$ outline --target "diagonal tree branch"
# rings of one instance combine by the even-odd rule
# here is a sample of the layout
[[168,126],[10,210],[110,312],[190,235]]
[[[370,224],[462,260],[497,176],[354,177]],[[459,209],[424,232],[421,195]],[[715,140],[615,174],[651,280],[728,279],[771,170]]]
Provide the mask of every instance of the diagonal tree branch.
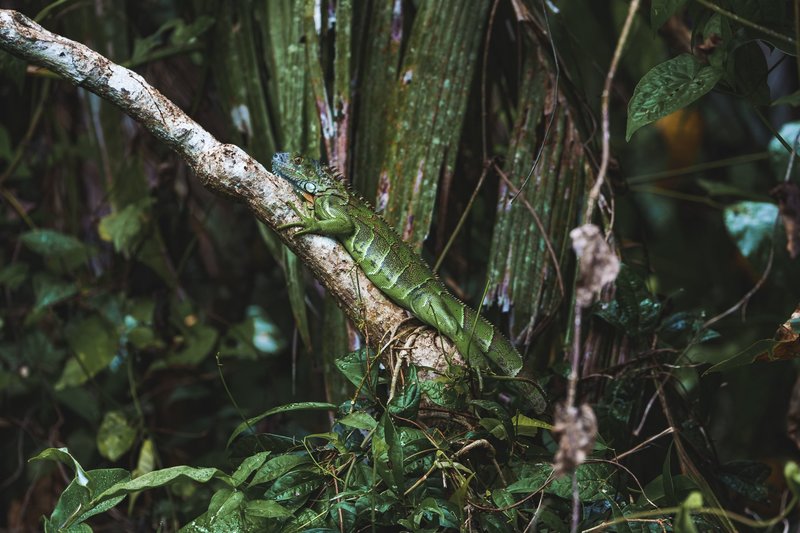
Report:
[[[84,45],[47,31],[27,17],[13,10],[0,10],[0,48],[33,64],[46,68],[68,80],[114,103],[182,157],[189,165],[207,188],[247,205],[256,217],[272,228],[294,220],[295,216],[286,203],[295,199],[295,193],[288,183],[269,172],[258,162],[236,145],[221,143],[139,75],[114,63]],[[290,232],[280,231],[279,236],[310,268],[327,289],[334,294],[345,312],[365,333],[371,344],[378,346],[394,335],[397,325],[407,320],[406,312],[388,300],[366,277],[340,245],[328,238],[312,235],[294,238]],[[417,365],[443,369],[442,347],[452,352],[451,342],[428,328],[415,341],[408,357]]]

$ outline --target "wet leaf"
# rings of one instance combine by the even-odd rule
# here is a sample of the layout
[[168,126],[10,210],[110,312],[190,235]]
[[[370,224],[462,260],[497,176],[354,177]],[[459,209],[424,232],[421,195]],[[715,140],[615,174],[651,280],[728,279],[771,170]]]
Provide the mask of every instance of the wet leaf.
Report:
[[655,66],[638,82],[628,106],[628,116],[626,138],[629,142],[632,135],[640,128],[690,104],[711,90],[722,76],[722,71],[714,67],[704,65],[692,54],[683,54]]
[[408,370],[405,380],[405,385],[399,393],[394,396],[388,406],[388,411],[393,415],[403,418],[414,419],[418,412],[421,396],[421,391],[418,380],[416,367],[412,364]]

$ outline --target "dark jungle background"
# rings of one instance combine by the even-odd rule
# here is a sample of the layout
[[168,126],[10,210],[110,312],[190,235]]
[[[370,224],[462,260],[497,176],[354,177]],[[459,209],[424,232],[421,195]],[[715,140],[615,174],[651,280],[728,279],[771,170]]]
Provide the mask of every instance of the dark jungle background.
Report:
[[[458,297],[482,310],[525,354],[527,371],[552,400],[544,413],[521,412],[502,390],[475,403],[465,402],[458,373],[420,388],[450,419],[465,419],[465,427],[438,426],[421,412],[381,423],[380,390],[357,398],[359,416],[331,426],[348,412],[317,408],[354,399],[353,374],[336,361],[356,347],[356,331],[292,253],[244,208],[205,189],[181,160],[117,108],[43,70],[0,52],[0,526],[10,531],[231,531],[235,530],[404,531],[570,531],[573,495],[571,480],[549,478],[557,443],[548,428],[568,378],[575,262],[568,235],[579,223],[600,163],[602,88],[630,4],[622,0],[319,1],[109,0],[5,1],[1,3],[141,74],[218,139],[239,145],[267,166],[275,151],[296,151],[331,162],[418,249]],[[605,229],[624,266],[615,286],[586,314],[579,394],[598,414],[599,434],[591,462],[578,470],[581,530],[646,531],[784,531],[797,526],[794,495],[800,475],[784,465],[799,458],[800,390],[796,390],[800,291],[797,168],[789,156],[799,134],[796,4],[789,1],[647,1],[638,8],[609,96],[612,162],[594,222]],[[182,464],[182,477],[160,478],[118,505],[73,524],[90,498],[77,487],[73,459],[94,476],[139,476]],[[383,472],[376,450],[363,462],[364,435],[378,426],[376,437],[403,466]],[[651,88],[649,120],[631,119],[628,108],[638,86]],[[242,420],[297,401],[313,409],[282,409],[253,423],[245,438],[228,442]],[[671,82],[714,70],[701,89],[670,92]],[[47,448],[68,448],[68,459],[27,461]],[[648,71],[678,57],[688,58],[677,74]],[[493,452],[462,449],[483,438]],[[242,477],[232,489],[221,478],[238,470]],[[204,478],[191,469],[218,469]]]

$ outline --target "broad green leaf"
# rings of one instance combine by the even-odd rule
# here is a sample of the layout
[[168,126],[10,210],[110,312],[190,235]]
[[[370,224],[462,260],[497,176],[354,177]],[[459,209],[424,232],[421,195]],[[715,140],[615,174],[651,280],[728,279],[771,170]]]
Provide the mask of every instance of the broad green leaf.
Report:
[[93,491],[93,486],[90,479],[81,465],[72,455],[66,447],[60,448],[47,448],[28,461],[47,460],[52,460],[61,462],[71,467],[75,470],[75,481],[77,485],[84,487],[89,491]]
[[37,316],[40,312],[49,307],[57,304],[77,294],[78,288],[75,283],[62,281],[47,274],[39,273],[34,276],[33,281],[33,285],[36,301],[31,316]]
[[[95,505],[90,503],[91,495],[85,488],[79,485],[73,480],[62,493],[50,518],[51,523],[55,524],[60,532],[62,528],[71,533],[82,527],[91,530],[88,525],[82,524],[86,519],[106,511],[117,505],[125,496],[120,496]],[[95,491],[101,491],[117,483],[126,481],[131,477],[128,471],[121,469],[88,470],[87,474],[92,481]]]
[[296,470],[287,473],[276,480],[274,484],[264,493],[265,498],[277,501],[282,501],[300,499],[308,495],[323,483],[324,477],[317,472],[306,470]]
[[98,450],[102,456],[112,461],[116,461],[130,449],[136,437],[136,430],[130,424],[122,411],[117,410],[106,413],[98,430],[96,439]]
[[343,375],[360,390],[362,394],[370,398],[374,389],[378,382],[379,365],[371,349],[365,348],[360,349],[349,353],[339,358],[335,362],[336,366]]
[[[578,467],[576,471],[579,496],[581,502],[602,500],[606,499],[617,491],[612,478],[615,474],[615,470],[607,464],[601,463],[584,463]],[[572,476],[565,476],[555,480],[546,488],[545,492],[567,499],[572,499]]]
[[55,385],[56,391],[67,387],[81,385],[107,367],[114,358],[118,347],[118,339],[113,328],[98,316],[92,316],[85,319],[74,319],[68,325],[65,330],[67,340],[75,356],[67,361],[61,376]]
[[337,421],[340,424],[351,427],[364,430],[372,430],[377,426],[377,422],[373,417],[366,413],[357,411],[349,414]]
[[512,418],[512,421],[517,435],[531,437],[535,436],[540,428],[552,431],[553,427],[552,425],[540,420],[531,418],[523,414],[519,413]]
[[281,455],[271,459],[261,466],[254,476],[250,483],[251,486],[272,481],[282,476],[288,472],[301,465],[308,464],[312,459],[306,455]]
[[243,492],[225,488],[218,491],[213,495],[207,511],[179,530],[182,533],[214,533],[243,532],[253,530],[252,526],[245,518],[242,512],[245,501],[245,496]]
[[722,75],[722,70],[704,65],[692,54],[683,54],[654,67],[640,80],[629,103],[626,140],[630,140],[633,133],[640,128],[690,104],[711,90]]
[[125,482],[117,483],[95,496],[92,500],[92,504],[96,505],[107,500],[131,494],[139,491],[162,487],[183,479],[187,479],[199,483],[206,483],[213,479],[217,479],[229,485],[233,485],[233,481],[230,476],[215,468],[198,468],[187,466],[176,466],[147,473],[137,478]]
[[0,285],[5,285],[8,289],[13,290],[19,287],[27,278],[29,268],[26,263],[16,262],[0,269]]
[[511,418],[507,410],[502,406],[496,402],[485,400],[471,400],[470,405],[476,406],[493,414],[495,419],[503,425],[504,438],[509,438],[515,434]]
[[531,472],[525,477],[517,481],[506,487],[505,491],[510,494],[530,494],[544,489],[547,481],[551,476],[553,469],[552,465],[547,463],[541,463]]
[[127,205],[121,210],[107,215],[101,219],[98,225],[98,233],[101,239],[108,242],[112,242],[116,251],[129,256],[138,244],[140,234],[147,221],[150,206],[155,202],[153,198],[148,197]]
[[254,500],[246,502],[244,509],[244,513],[262,518],[287,518],[292,516],[292,513],[287,509],[276,502],[271,500]]
[[405,385],[402,390],[393,397],[388,406],[388,410],[392,415],[413,420],[417,414],[421,397],[421,390],[419,384],[416,367],[412,364],[408,370]]
[[431,401],[440,406],[451,409],[457,409],[461,407],[461,398],[455,389],[453,380],[445,377],[438,377],[434,379],[423,381],[420,384],[423,394]]
[[772,239],[773,232],[778,214],[778,207],[772,203],[746,201],[726,207],[724,214],[725,225],[728,232],[734,240],[742,254],[749,259],[753,259],[756,253],[767,243]]
[[460,522],[459,516],[461,515],[460,509],[453,503],[436,498],[428,497],[423,500],[417,505],[413,518],[414,525],[418,528],[425,524],[434,524],[446,529],[458,529]]
[[263,465],[270,453],[269,451],[263,451],[249,457],[245,458],[236,470],[232,475],[234,486],[238,486],[245,482],[249,476]]
[[250,418],[246,421],[238,425],[232,433],[227,442],[226,447],[229,447],[235,438],[248,429],[256,424],[263,419],[274,414],[299,410],[336,410],[336,406],[332,404],[323,402],[300,402],[298,403],[292,403],[273,408],[257,416]]
[[685,4],[687,0],[652,0],[651,3],[650,21],[652,29],[657,30]]
[[82,254],[88,257],[88,249],[82,242],[74,237],[59,232],[54,230],[44,229],[39,229],[26,232],[20,235],[19,240],[32,251],[43,256],[48,257],[56,256],[61,257],[77,254]]
[[165,361],[154,363],[151,368],[154,369],[169,366],[180,366],[184,365],[195,366],[204,360],[212,350],[216,344],[219,335],[217,330],[211,326],[202,323],[198,323],[188,329],[185,338],[185,346],[181,351],[167,357]]

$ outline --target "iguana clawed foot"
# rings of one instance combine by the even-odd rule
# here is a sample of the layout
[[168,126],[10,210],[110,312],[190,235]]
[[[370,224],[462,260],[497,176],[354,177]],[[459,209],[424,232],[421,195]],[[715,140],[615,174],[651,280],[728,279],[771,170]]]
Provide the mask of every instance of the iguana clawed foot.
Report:
[[301,220],[280,225],[275,229],[280,230],[297,227],[302,228],[295,233],[296,236],[312,233],[317,229],[317,221],[313,213],[313,208],[309,209],[301,210],[296,204],[287,202],[287,205]]

